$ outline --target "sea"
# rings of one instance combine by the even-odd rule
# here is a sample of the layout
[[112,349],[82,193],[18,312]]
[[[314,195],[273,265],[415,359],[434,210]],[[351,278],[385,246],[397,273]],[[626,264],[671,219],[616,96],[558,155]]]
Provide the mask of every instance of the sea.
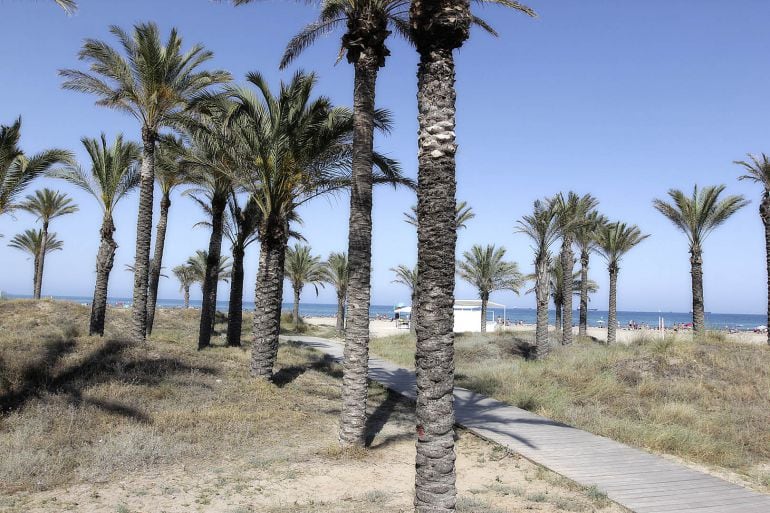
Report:
[[[679,312],[661,312],[617,311],[618,324],[622,327],[632,324],[657,328],[659,319],[663,319],[666,327],[693,322],[691,313]],[[767,316],[755,314],[732,314],[707,312],[705,316],[707,328],[713,330],[750,331],[757,327],[767,325]],[[336,304],[300,302],[300,314],[304,317],[334,317],[336,313]],[[536,320],[536,310],[527,308],[510,308],[505,311],[506,319],[514,323],[534,324]],[[392,318],[395,307],[404,305],[400,303],[396,305],[370,305],[370,318]],[[599,327],[606,326],[607,312],[602,310],[589,310],[588,315],[588,326]],[[158,299],[158,306],[162,308],[183,308],[184,304],[182,300],[170,299]],[[79,296],[53,296],[53,299],[69,301],[84,304],[90,304],[92,298]],[[131,308],[132,298],[113,297],[108,300],[110,305]],[[492,321],[504,315],[503,309],[489,309],[488,320]],[[217,310],[226,311],[228,306],[227,301],[217,301]],[[243,308],[252,311],[255,307],[253,302],[244,301]],[[191,308],[200,308],[201,300],[190,300]],[[2,297],[13,298],[30,298],[30,296],[6,294]],[[549,318],[551,323],[555,322],[555,311],[549,311]],[[292,303],[283,303],[282,308],[288,311],[292,308]],[[578,315],[577,310],[573,315],[573,322],[577,325]]]

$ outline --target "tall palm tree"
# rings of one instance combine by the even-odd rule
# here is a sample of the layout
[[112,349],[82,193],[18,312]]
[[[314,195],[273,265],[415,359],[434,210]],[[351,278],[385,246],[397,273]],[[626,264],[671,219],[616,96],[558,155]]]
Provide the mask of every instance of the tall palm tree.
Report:
[[63,243],[57,239],[55,233],[48,233],[45,245],[43,243],[43,235],[42,230],[29,229],[22,233],[15,235],[8,244],[8,246],[28,253],[32,256],[34,264],[33,271],[33,290],[37,283],[38,261],[43,250],[47,253],[63,249]]
[[[471,206],[465,201],[458,201],[456,207],[456,228],[458,229],[467,228],[467,222],[476,216]],[[417,206],[413,205],[410,212],[405,212],[404,215],[406,222],[416,227],[418,226],[417,215]]]
[[403,264],[390,269],[396,276],[392,283],[399,283],[408,287],[410,291],[411,305],[410,332],[416,333],[417,315],[419,310],[418,305],[418,298],[416,293],[417,289],[417,267],[410,268]]
[[[344,401],[341,416],[340,443],[364,447],[368,359],[371,265],[372,203],[374,151],[373,144],[376,125],[375,92],[378,72],[390,53],[385,43],[392,30],[404,34],[408,33],[406,17],[408,0],[323,0],[318,19],[301,30],[288,44],[281,62],[282,69],[291,62],[320,36],[340,28],[344,30],[341,41],[340,59],[344,53],[354,69],[352,151],[352,179],[350,199],[348,254],[349,263],[347,328],[345,332],[345,357],[343,363],[343,397],[350,400]],[[233,0],[236,5],[250,3],[250,0]]]
[[[743,170],[746,174],[740,176],[738,180],[750,180],[761,185],[763,189],[762,199],[759,206],[759,213],[765,229],[766,259],[768,298],[767,312],[768,316],[768,324],[770,324],[770,159],[763,153],[760,157],[750,154],[748,155],[749,161],[736,161],[735,163],[743,167]],[[768,330],[768,343],[770,346],[770,330]]]
[[337,298],[336,331],[340,334],[344,332],[345,326],[345,304],[347,296],[349,269],[347,254],[344,252],[332,252],[325,263],[325,282],[333,286],[336,290]]
[[183,291],[184,297],[184,308],[189,309],[190,291],[190,286],[196,282],[195,270],[188,264],[175,266],[172,270],[172,272],[180,283],[180,290]]
[[[202,289],[207,276],[208,254],[207,250],[196,250],[195,254],[187,259],[186,265],[190,267],[194,279],[194,283],[199,283]],[[228,282],[231,276],[231,265],[228,257],[222,255],[216,267],[217,280],[220,281]]]
[[35,285],[34,294],[34,299],[40,299],[41,295],[44,264],[48,234],[49,223],[55,218],[74,213],[78,211],[78,207],[73,202],[66,194],[46,188],[37,191],[32,195],[28,195],[23,203],[19,204],[19,208],[35,215],[42,224],[42,241],[40,254],[37,263],[37,269],[36,273],[37,281]]
[[624,223],[617,222],[610,224],[606,223],[595,232],[596,248],[607,261],[609,273],[609,295],[607,344],[613,344],[616,340],[617,316],[617,281],[620,261],[625,254],[650,235],[643,235],[638,227],[634,225],[628,225]]
[[[441,2],[425,0],[413,0],[410,9],[410,38],[419,53],[418,78],[418,259],[418,289],[419,305],[416,356],[417,394],[417,420],[416,489],[415,508],[418,513],[435,513],[454,510],[456,501],[455,475],[453,386],[454,378],[453,296],[455,272],[455,260],[446,256],[455,254],[456,237],[455,120],[455,67],[453,51],[461,47],[468,38],[473,21],[492,32],[490,26],[472,15],[469,0],[448,0]],[[491,1],[534,16],[532,10],[512,0]]]
[[495,291],[509,290],[519,294],[520,289],[525,283],[524,277],[518,268],[518,263],[503,261],[506,251],[504,247],[496,248],[494,244],[483,247],[475,244],[470,251],[463,252],[463,259],[457,262],[457,274],[477,289],[481,300],[481,332],[486,333],[487,315],[487,304],[491,293]]
[[596,240],[596,235],[608,222],[607,218],[594,209],[587,214],[583,224],[577,230],[575,236],[575,243],[580,252],[580,277],[582,285],[579,289],[580,295],[578,336],[587,337],[587,326],[589,294],[588,285],[589,280],[588,275],[589,270],[590,254],[597,249]]
[[688,237],[691,268],[692,292],[693,332],[695,336],[705,336],[705,322],[702,261],[703,243],[708,235],[741,208],[749,203],[740,195],[732,195],[720,200],[720,195],[725,191],[725,185],[709,186],[699,189],[696,184],[690,197],[683,192],[674,188],[668,191],[671,203],[658,199],[653,202],[654,207]]
[[548,337],[548,314],[550,283],[548,275],[551,262],[550,248],[558,238],[559,234],[555,219],[555,211],[550,200],[535,200],[532,214],[523,216],[518,222],[516,232],[525,234],[531,239],[535,256],[534,262],[535,270],[534,276],[535,282],[536,306],[536,334],[535,341],[537,357],[542,357],[546,355],[550,348]]
[[185,167],[181,157],[186,148],[183,141],[178,138],[164,137],[159,140],[156,156],[155,177],[161,195],[159,217],[156,228],[155,244],[148,275],[147,320],[147,336],[151,335],[153,328],[158,289],[161,272],[168,220],[171,203],[171,193],[177,187],[185,183]]
[[323,287],[325,282],[326,275],[324,267],[320,257],[311,254],[311,248],[306,245],[295,244],[294,247],[289,247],[286,253],[285,266],[285,276],[291,284],[294,296],[292,315],[295,331],[299,326],[300,320],[299,309],[299,305],[301,293],[305,285],[313,285],[317,295],[319,286]]
[[563,304],[562,310],[563,314],[562,345],[571,345],[573,338],[572,330],[573,296],[574,283],[573,272],[575,262],[574,253],[572,247],[579,231],[587,224],[587,215],[597,206],[598,201],[589,194],[581,196],[571,191],[566,196],[560,193],[553,199],[556,212],[556,220],[562,242],[561,250],[559,259],[563,268],[564,285]]
[[[563,329],[562,313],[563,309],[565,290],[563,275],[563,267],[560,261],[555,261],[550,264],[548,270],[548,280],[551,299],[553,301],[555,309],[555,329],[558,331]],[[582,284],[579,271],[573,272],[573,295],[579,295],[582,288]],[[587,283],[587,289],[589,293],[594,293],[598,291],[598,285],[594,281],[589,279]]]
[[19,146],[22,123],[20,117],[11,125],[0,125],[0,215],[8,213],[18,207],[16,200],[27,186],[37,177],[49,171],[55,166],[61,164],[68,164],[72,162],[73,156],[70,152],[56,149],[43,151],[28,158]]
[[[238,105],[231,116],[231,124],[241,143],[230,147],[244,156],[235,170],[241,184],[253,197],[260,211],[259,227],[260,257],[255,296],[254,341],[251,366],[253,376],[270,379],[278,347],[283,274],[291,220],[298,207],[319,196],[350,187],[350,162],[353,121],[349,110],[333,106],[325,97],[311,99],[316,76],[310,74],[296,73],[289,84],[282,84],[279,95],[274,95],[260,74],[252,73],[246,78],[258,89],[259,98],[248,88],[230,88],[228,94]],[[398,164],[375,153],[373,157],[379,173],[374,176],[375,183],[409,182],[401,177]],[[390,125],[386,118],[380,118],[377,125],[386,128]]]
[[84,138],[81,141],[91,161],[90,170],[86,171],[78,166],[69,166],[56,175],[92,195],[98,202],[103,214],[100,232],[100,244],[96,260],[96,280],[89,326],[89,335],[97,334],[103,337],[106,309],[109,277],[114,263],[115,252],[118,246],[113,237],[116,228],[113,217],[114,210],[120,200],[138,185],[139,177],[137,166],[140,156],[140,147],[136,143],[124,141],[122,135],[118,135],[113,143],[108,144],[106,134],[101,134],[100,139]]
[[185,52],[181,51],[182,41],[176,30],[172,29],[165,43],[161,39],[158,27],[153,23],[136,24],[131,34],[116,26],[110,26],[110,32],[118,39],[120,50],[114,48],[105,42],[87,38],[79,54],[79,59],[90,64],[90,73],[72,69],[60,70],[64,88],[97,95],[97,104],[129,113],[141,123],[142,159],[136,245],[131,338],[138,342],[145,342],[147,329],[147,304],[150,250],[152,226],[156,144],[161,130],[172,123],[174,118],[187,107],[191,98],[218,83],[229,81],[231,76],[225,71],[200,71],[201,65],[212,58],[212,53],[197,45]]

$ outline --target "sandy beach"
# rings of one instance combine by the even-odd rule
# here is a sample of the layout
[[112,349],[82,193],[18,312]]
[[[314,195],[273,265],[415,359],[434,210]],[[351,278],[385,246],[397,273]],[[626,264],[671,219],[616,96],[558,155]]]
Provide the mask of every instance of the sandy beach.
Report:
[[[410,330],[406,326],[397,327],[394,321],[373,319],[370,322],[370,333],[372,337],[377,338],[406,333]],[[659,337],[660,333],[656,330],[646,329],[631,330],[623,328],[617,330],[616,337],[618,342],[627,343],[642,337]],[[767,336],[761,333],[745,332],[726,334],[731,341],[754,344],[763,344],[767,342]],[[334,327],[336,323],[336,319],[332,317],[307,317],[303,320],[310,325]],[[602,341],[606,340],[607,332],[606,328],[588,327],[588,335]],[[524,324],[505,327],[506,331],[515,332],[534,332],[535,326],[531,324]],[[686,336],[688,332],[677,332],[678,336]],[[577,335],[578,328],[574,327],[573,332]],[[673,330],[667,330],[667,334],[674,334]],[[553,326],[549,329],[553,331]]]

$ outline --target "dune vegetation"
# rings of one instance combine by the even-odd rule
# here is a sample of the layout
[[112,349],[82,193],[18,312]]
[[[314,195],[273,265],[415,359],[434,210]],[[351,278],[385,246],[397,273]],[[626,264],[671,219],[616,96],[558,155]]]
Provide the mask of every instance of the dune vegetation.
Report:
[[[770,421],[770,356],[765,347],[728,341],[724,335],[713,333],[698,341],[688,336],[664,339],[640,338],[632,343],[607,346],[581,337],[573,346],[555,346],[548,358],[537,361],[526,360],[522,355],[534,342],[534,333],[500,334],[463,334],[456,337],[456,385],[472,389],[544,416],[647,450],[680,458],[690,464],[702,465],[765,491],[770,490],[770,434],[766,428]],[[408,334],[372,339],[372,353],[412,369],[414,358],[414,338]]]

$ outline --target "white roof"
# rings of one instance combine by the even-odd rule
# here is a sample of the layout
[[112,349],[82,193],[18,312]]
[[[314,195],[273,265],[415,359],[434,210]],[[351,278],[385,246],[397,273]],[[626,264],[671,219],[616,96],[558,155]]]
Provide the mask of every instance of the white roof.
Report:
[[397,313],[404,313],[411,314],[412,309],[411,306],[407,306],[409,307],[400,307],[395,309],[394,312]]
[[[455,300],[454,307],[457,308],[481,308],[483,302],[479,299],[474,300]],[[488,307],[499,308],[506,308],[506,305],[501,304],[490,301],[486,302]]]

